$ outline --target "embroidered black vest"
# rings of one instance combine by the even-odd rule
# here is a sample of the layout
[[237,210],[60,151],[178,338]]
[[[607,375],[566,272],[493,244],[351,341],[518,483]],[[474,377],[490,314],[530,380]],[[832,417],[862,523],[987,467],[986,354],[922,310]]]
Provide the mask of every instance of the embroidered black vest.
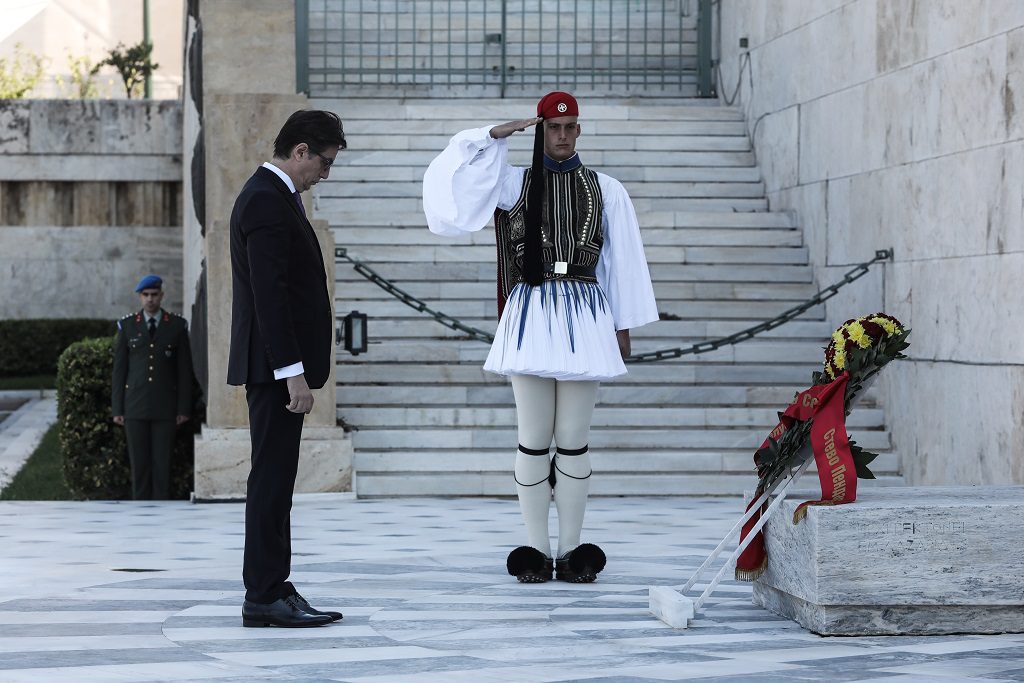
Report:
[[[580,274],[579,270],[592,272],[598,261],[603,240],[603,201],[597,173],[581,165],[567,172],[554,172],[545,168],[543,175],[546,184],[545,203],[542,213],[543,260],[546,267],[544,279],[570,279],[596,283],[596,278],[588,274]],[[495,211],[496,238],[498,254],[498,296],[500,309],[512,288],[522,280],[522,266],[525,243],[525,219],[528,190],[533,179],[531,170],[527,169],[524,174],[523,187],[517,202],[509,209]],[[573,273],[560,272],[555,263],[565,263],[572,267]]]

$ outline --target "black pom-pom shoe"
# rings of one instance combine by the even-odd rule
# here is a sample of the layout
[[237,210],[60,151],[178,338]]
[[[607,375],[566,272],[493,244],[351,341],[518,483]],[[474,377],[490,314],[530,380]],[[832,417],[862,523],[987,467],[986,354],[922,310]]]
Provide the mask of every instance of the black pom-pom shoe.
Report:
[[553,560],[531,546],[522,546],[515,549],[509,554],[506,565],[509,574],[516,577],[519,582],[526,583],[542,583],[551,580],[553,572]]
[[555,563],[556,576],[558,580],[574,583],[590,583],[595,581],[598,573],[602,571],[606,564],[606,555],[596,544],[584,543],[568,553],[565,557],[557,559]]

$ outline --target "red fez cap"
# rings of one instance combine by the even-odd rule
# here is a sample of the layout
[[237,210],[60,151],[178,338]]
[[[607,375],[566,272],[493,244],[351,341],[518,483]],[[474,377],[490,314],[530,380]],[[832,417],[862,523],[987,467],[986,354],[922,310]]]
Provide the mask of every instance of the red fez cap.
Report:
[[579,116],[579,111],[578,104],[575,98],[566,92],[554,91],[541,98],[537,106],[537,116],[547,119],[555,118],[565,116]]

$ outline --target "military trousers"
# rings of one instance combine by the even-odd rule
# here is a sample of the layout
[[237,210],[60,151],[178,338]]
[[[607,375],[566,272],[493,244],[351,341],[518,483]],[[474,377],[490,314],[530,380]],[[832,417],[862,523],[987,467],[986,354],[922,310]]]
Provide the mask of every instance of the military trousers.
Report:
[[176,436],[176,423],[174,419],[164,420],[146,420],[125,418],[125,431],[132,474],[132,492],[134,500],[168,499],[170,494],[170,464]]

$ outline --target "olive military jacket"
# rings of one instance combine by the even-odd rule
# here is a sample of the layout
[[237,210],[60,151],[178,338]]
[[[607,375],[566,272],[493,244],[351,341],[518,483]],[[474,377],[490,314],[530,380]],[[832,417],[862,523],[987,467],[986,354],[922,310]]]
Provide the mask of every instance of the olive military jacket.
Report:
[[118,331],[115,343],[112,385],[112,409],[114,417],[121,415],[128,419],[172,420],[178,415],[190,416],[192,412],[192,396],[193,366],[185,318],[160,309],[155,337],[150,339],[146,317],[142,311],[127,315],[118,321]]

